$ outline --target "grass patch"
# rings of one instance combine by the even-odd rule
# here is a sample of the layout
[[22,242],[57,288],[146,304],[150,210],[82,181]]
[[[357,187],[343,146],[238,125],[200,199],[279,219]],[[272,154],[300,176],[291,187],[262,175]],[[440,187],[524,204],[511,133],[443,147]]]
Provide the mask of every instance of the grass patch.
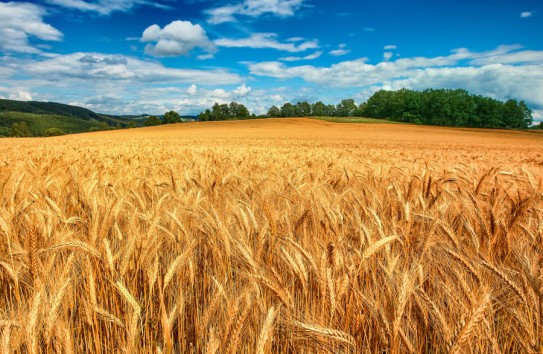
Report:
[[380,119],[360,117],[309,117],[311,118],[326,121],[338,123],[358,123],[381,124],[399,124],[399,122],[391,121],[384,119]]

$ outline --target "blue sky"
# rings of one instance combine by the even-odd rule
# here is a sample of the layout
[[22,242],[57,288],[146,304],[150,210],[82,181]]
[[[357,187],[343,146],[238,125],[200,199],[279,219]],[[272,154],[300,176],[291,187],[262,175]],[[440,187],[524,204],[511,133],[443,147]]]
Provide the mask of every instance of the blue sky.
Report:
[[461,88],[500,99],[515,98],[525,100],[532,109],[536,120],[543,120],[543,3],[539,0],[487,0],[444,2],[423,0],[355,1],[307,0],[181,0],[44,0],[39,1],[0,1],[0,97],[24,100],[53,101],[83,106],[99,112],[117,114],[161,114],[172,109],[184,114],[195,114],[217,102],[239,101],[256,113],[264,113],[270,106],[301,100],[337,103],[344,98],[353,98],[360,104],[379,89]]

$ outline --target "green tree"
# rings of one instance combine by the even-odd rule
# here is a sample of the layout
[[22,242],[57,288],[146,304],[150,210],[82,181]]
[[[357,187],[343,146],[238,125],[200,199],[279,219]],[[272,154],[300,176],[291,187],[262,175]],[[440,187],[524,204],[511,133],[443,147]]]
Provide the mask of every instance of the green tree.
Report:
[[153,115],[154,116],[149,116],[144,122],[144,126],[154,126],[162,124],[161,120],[157,117]]
[[269,117],[273,117],[271,118],[277,117],[281,117],[281,110],[276,106],[274,105],[268,110],[267,115]]
[[337,113],[336,106],[332,104],[330,104],[326,106],[326,111],[325,116],[331,116],[329,117],[337,116]]
[[319,117],[326,116],[327,114],[327,110],[326,106],[323,102],[319,101],[312,105],[312,115],[315,116]]
[[364,103],[362,103],[354,110],[353,115],[353,116],[358,117],[363,117],[364,115],[365,108],[366,104]]
[[281,116],[284,117],[294,117],[296,112],[295,111],[295,106],[288,102],[284,104],[283,105],[281,108]]
[[222,111],[219,103],[215,103],[212,107],[210,115],[210,120],[214,121],[223,119],[222,116]]
[[250,115],[249,110],[242,104],[235,102],[231,102],[229,106],[229,118],[245,119],[249,117]]
[[219,120],[225,120],[229,118],[230,118],[231,114],[230,113],[230,109],[228,104],[220,104],[219,107]]
[[391,117],[392,113],[391,105],[393,92],[384,90],[379,90],[368,99],[365,109],[364,114],[369,117],[376,118],[386,118]]
[[127,128],[136,128],[137,126],[136,122],[132,121],[131,121],[127,124]]
[[211,112],[209,109],[204,110],[206,111],[200,113],[198,116],[198,121],[208,121],[210,120]]
[[181,122],[181,118],[179,114],[177,112],[173,111],[170,111],[166,113],[165,112],[163,120],[163,124],[170,124],[179,123]]
[[336,115],[344,117],[352,116],[357,108],[357,107],[354,100],[352,99],[344,99],[337,105],[336,110]]
[[302,101],[297,103],[294,108],[295,110],[295,116],[300,117],[306,117],[311,116],[311,105],[307,102],[306,101]]
[[531,125],[532,121],[531,110],[527,107],[523,101],[519,102],[513,99],[509,99],[504,103],[502,110],[502,119],[505,124],[505,127],[510,128],[527,128]]

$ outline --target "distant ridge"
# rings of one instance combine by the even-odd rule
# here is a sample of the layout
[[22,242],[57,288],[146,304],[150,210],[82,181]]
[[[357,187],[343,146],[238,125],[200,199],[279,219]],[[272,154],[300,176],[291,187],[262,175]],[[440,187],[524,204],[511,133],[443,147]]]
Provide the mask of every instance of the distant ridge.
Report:
[[26,123],[32,136],[39,136],[44,135],[46,130],[50,128],[55,128],[59,129],[64,133],[75,133],[86,132],[90,130],[103,129],[105,126],[127,128],[129,124],[141,126],[147,115],[137,115],[117,116],[97,113],[85,108],[55,102],[21,101],[0,99],[0,136],[9,136],[14,124]]
[[102,115],[85,108],[53,102],[25,101],[19,101],[3,99],[0,99],[0,111],[19,112],[25,113],[58,115],[63,116],[74,117],[86,120],[94,119],[100,121],[105,121],[109,117],[114,117],[112,116]]

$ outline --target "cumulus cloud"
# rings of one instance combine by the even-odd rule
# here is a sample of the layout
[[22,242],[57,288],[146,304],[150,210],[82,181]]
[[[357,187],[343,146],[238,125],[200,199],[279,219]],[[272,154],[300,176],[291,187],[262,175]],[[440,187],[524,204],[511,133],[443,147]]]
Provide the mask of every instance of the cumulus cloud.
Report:
[[385,47],[384,45],[384,50],[396,50],[397,48],[397,46],[395,45],[386,45]]
[[249,38],[235,39],[231,39],[223,38],[219,39],[214,42],[218,47],[243,48],[267,48],[290,52],[302,52],[311,49],[315,49],[319,47],[318,40],[291,41],[287,43],[282,43],[277,40],[277,33],[253,33]]
[[236,22],[236,16],[241,15],[251,17],[258,17],[267,14],[280,17],[290,17],[295,15],[296,11],[302,7],[304,0],[244,0],[243,2],[231,5],[222,6],[208,10],[207,12],[209,16],[208,22],[212,24],[218,24],[228,22]]
[[6,3],[0,2],[0,51],[11,52],[34,53],[41,53],[40,49],[30,44],[29,38],[35,38],[46,41],[62,41],[63,35],[60,31],[43,21],[43,17],[46,15],[46,11],[40,6],[29,3],[6,2]]
[[520,15],[521,18],[527,18],[532,17],[533,13],[531,12],[522,12]]
[[95,1],[73,0],[47,0],[48,3],[76,10],[88,12],[95,12],[101,15],[109,15],[114,12],[125,12],[131,10],[132,8],[144,5],[165,9],[170,9],[170,6],[165,5],[154,1],[142,0],[101,0]]
[[338,49],[333,50],[329,52],[330,55],[337,56],[342,56],[350,53],[352,51],[347,49],[346,48],[346,44],[342,43],[343,44],[339,44]]
[[238,97],[244,97],[248,95],[251,91],[252,90],[251,87],[248,87],[244,84],[241,85],[241,86],[232,91],[233,95],[237,96]]
[[208,38],[203,28],[198,24],[193,24],[188,21],[182,21],[178,20],[170,23],[162,29],[155,24],[145,29],[140,40],[142,42],[149,43],[145,48],[145,53],[157,57],[169,57],[173,56],[188,55],[194,48],[200,48],[208,52],[213,52],[216,50],[214,45]]
[[[518,51],[518,45],[517,46],[500,47],[493,51],[477,53],[464,49],[459,49],[447,56],[428,58],[422,57],[404,58],[393,61],[384,61],[374,65],[368,63],[367,58],[341,62],[328,67],[319,67],[307,65],[290,67],[280,62],[271,62],[249,63],[251,75],[266,76],[282,79],[300,78],[309,83],[333,87],[389,87],[393,89],[405,88],[422,89],[430,87],[439,88],[464,88],[473,92],[492,96],[501,99],[512,97],[525,100],[536,108],[543,108],[543,51]],[[467,62],[470,66],[457,66]]]

